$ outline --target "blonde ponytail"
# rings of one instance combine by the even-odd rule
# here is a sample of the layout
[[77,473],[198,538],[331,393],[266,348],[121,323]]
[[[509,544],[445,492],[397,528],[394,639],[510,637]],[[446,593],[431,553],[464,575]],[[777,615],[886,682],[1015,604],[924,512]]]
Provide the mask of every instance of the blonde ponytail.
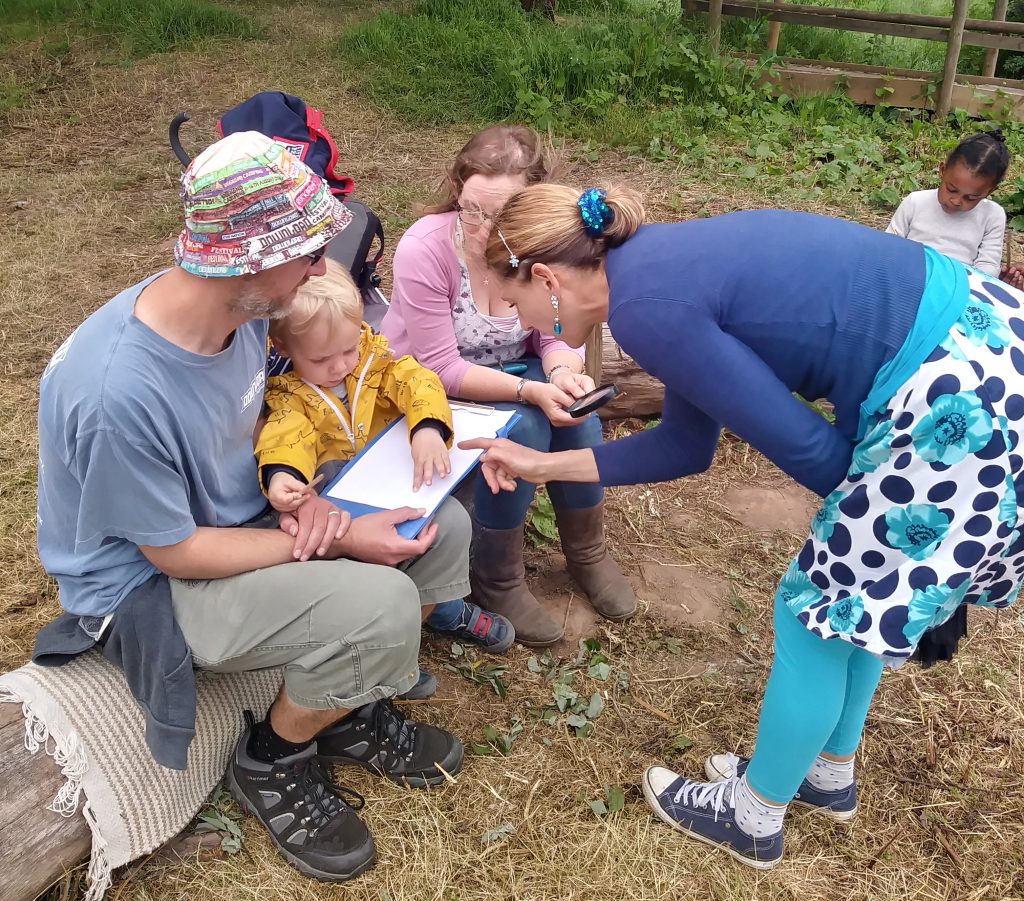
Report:
[[608,188],[604,200],[607,206],[612,210],[613,216],[611,220],[605,227],[603,235],[608,248],[615,248],[632,237],[643,223],[645,213],[641,198],[636,192],[616,186]]
[[627,188],[588,189],[587,193],[567,186],[554,184],[536,184],[517,192],[506,204],[495,220],[485,251],[488,264],[505,278],[529,279],[531,265],[535,263],[553,263],[580,268],[596,268],[609,248],[617,247],[633,235],[643,222],[644,210],[639,195]]

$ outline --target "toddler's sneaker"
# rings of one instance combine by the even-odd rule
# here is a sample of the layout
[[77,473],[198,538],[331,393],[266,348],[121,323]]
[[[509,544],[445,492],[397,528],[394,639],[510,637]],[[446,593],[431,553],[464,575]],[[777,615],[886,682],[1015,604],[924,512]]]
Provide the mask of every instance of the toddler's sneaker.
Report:
[[[808,780],[804,778],[792,802],[836,822],[848,822],[856,816],[858,810],[857,803],[856,782],[851,783],[849,787],[833,791],[819,789],[813,786]],[[750,758],[727,752],[710,756],[705,763],[705,773],[711,781],[716,782],[743,775],[750,762]]]
[[407,691],[397,696],[398,700],[406,701],[423,700],[432,697],[436,692],[438,684],[435,676],[427,671],[419,670],[417,682]]
[[775,834],[762,838],[757,838],[746,833],[738,826],[735,817],[735,793],[738,777],[715,783],[701,783],[686,779],[664,767],[652,766],[644,773],[643,788],[646,801],[660,819],[675,829],[698,840],[721,849],[743,864],[761,870],[772,869],[781,862],[783,854],[783,833],[781,829]]
[[515,630],[513,624],[504,616],[484,610],[477,605],[462,599],[439,605],[424,622],[431,630],[458,640],[479,645],[488,653],[501,654],[509,649],[515,641]]

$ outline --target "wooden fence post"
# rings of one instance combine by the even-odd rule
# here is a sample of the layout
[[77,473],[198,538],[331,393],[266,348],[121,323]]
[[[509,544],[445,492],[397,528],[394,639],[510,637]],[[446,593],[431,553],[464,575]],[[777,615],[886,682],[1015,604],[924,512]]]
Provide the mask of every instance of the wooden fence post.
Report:
[[968,12],[969,0],[955,0],[947,42],[947,49],[940,92],[935,111],[937,117],[945,117],[949,113],[953,89],[955,85],[959,56],[963,39],[964,28]]
[[720,51],[720,47],[722,20],[722,12],[723,0],[710,0],[709,4],[708,21],[708,28],[710,40],[710,46],[713,54],[717,55]]
[[[985,53],[981,74],[985,77],[993,77],[997,66],[999,52],[998,48],[988,48]],[[1004,22],[1006,18],[1008,0],[994,0],[992,20],[996,22]]]
[[773,53],[777,52],[778,45],[782,21],[776,20],[769,20],[767,36],[767,50]]

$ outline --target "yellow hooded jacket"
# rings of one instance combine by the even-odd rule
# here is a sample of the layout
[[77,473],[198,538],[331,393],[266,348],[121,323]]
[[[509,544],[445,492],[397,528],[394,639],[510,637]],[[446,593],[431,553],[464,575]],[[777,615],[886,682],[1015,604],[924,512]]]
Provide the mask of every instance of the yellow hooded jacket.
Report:
[[317,469],[326,462],[352,459],[374,436],[404,414],[410,431],[425,420],[437,420],[448,428],[448,443],[451,447],[453,425],[451,411],[440,380],[433,372],[421,366],[409,355],[394,359],[385,337],[376,334],[364,323],[360,334],[358,364],[345,380],[347,400],[344,404],[328,389],[314,387],[292,372],[268,380],[265,400],[270,412],[255,448],[261,483],[265,491],[264,466],[289,465],[311,481]]

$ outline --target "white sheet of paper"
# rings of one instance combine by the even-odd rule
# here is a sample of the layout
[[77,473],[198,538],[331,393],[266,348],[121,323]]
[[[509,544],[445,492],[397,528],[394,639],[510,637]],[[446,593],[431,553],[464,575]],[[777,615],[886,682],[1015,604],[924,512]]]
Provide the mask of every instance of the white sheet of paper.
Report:
[[326,493],[328,497],[385,509],[394,509],[405,506],[434,510],[460,478],[476,464],[482,452],[478,450],[460,450],[457,445],[461,441],[482,437],[493,438],[508,422],[515,412],[464,407],[453,402],[454,444],[449,452],[452,472],[442,479],[434,475],[432,485],[422,485],[417,493],[413,491],[413,469],[408,431],[405,421],[396,422],[358,459],[347,468],[342,476]]

